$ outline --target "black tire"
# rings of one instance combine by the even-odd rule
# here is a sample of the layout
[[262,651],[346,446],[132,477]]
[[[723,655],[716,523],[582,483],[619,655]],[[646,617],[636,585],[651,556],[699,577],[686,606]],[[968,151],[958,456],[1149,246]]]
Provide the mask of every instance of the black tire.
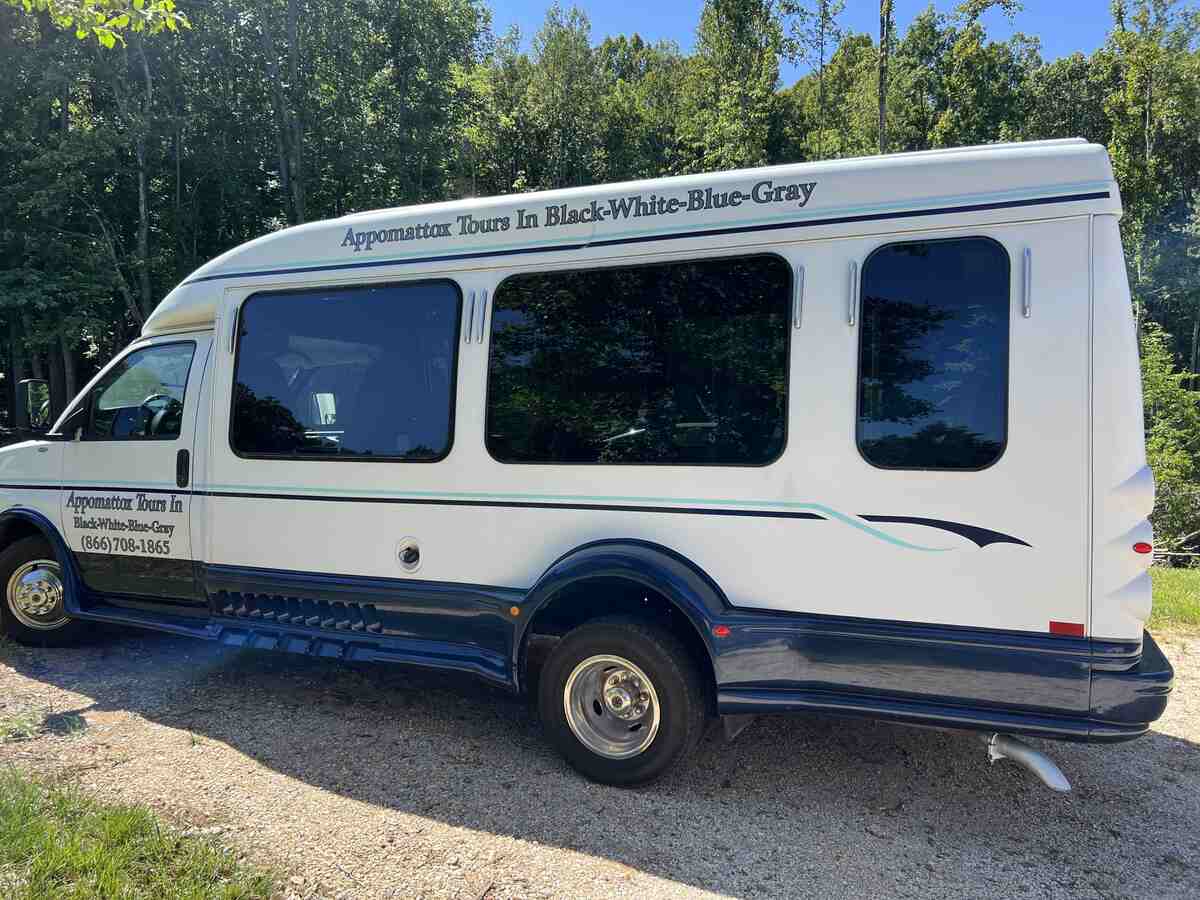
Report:
[[[705,682],[692,658],[681,642],[666,630],[636,619],[613,618],[593,621],[577,627],[560,640],[547,659],[539,678],[537,707],[549,741],[575,769],[594,781],[615,786],[632,786],[651,782],[692,752],[704,733],[708,710]],[[651,681],[659,701],[659,727],[650,744],[636,755],[625,759],[610,758],[592,750],[578,738],[569,723],[564,705],[564,693],[573,671],[584,661],[599,655],[616,655],[636,665]]]
[[9,584],[15,572],[26,563],[36,560],[56,560],[56,555],[50,543],[40,536],[29,536],[13,543],[0,553],[0,632],[19,643],[34,646],[71,646],[79,643],[87,637],[90,630],[85,622],[65,617],[62,624],[46,628],[34,628],[20,621],[12,606]]

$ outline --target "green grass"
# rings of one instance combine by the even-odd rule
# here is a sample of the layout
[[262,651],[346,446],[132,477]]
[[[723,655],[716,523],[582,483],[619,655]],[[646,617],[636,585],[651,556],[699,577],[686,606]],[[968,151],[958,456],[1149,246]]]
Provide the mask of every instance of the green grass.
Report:
[[7,714],[0,714],[0,744],[9,743],[31,739],[41,732],[43,725],[43,717],[35,712],[28,710]]
[[1153,585],[1153,610],[1149,624],[1150,630],[1177,628],[1200,628],[1200,568],[1165,568],[1156,566],[1151,569]]
[[78,711],[70,711],[55,713],[52,707],[48,707],[43,713],[30,709],[0,712],[0,744],[29,740],[44,734],[51,734],[63,737],[81,736],[87,730],[87,722]]
[[43,783],[12,769],[0,771],[0,896],[7,900],[187,900],[270,898],[278,891],[271,875],[248,867],[227,850],[203,837],[185,837],[160,825],[155,816],[143,807],[102,803],[86,797],[77,787]]

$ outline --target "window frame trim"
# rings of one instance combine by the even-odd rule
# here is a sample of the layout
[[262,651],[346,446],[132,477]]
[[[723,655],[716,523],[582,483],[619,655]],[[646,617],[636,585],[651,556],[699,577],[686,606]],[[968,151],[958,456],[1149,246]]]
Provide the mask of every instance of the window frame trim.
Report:
[[[792,326],[792,304],[796,283],[796,272],[790,260],[782,253],[770,250],[738,252],[744,248],[733,248],[735,252],[715,253],[710,255],[678,257],[677,253],[666,259],[652,259],[632,263],[620,260],[602,261],[610,264],[592,265],[566,265],[550,268],[532,268],[511,272],[496,283],[491,293],[491,311],[487,323],[487,354],[484,361],[485,373],[483,401],[483,447],[490,459],[503,466],[588,467],[623,469],[639,468],[720,469],[762,469],[779,463],[787,453],[790,437],[793,341],[795,336]],[[655,266],[722,261],[739,261],[769,257],[782,263],[787,273],[787,289],[784,296],[783,323],[785,327],[785,386],[782,441],[777,453],[765,461],[752,463],[657,462],[545,461],[507,460],[496,456],[489,443],[490,397],[496,314],[501,310],[497,300],[504,285],[514,278],[532,275],[547,275],[604,270],[645,268]]]
[[[230,384],[227,441],[230,450],[237,458],[254,460],[428,465],[443,462],[451,453],[456,441],[458,388],[463,304],[463,289],[456,278],[445,276],[396,281],[394,280],[304,286],[276,289],[266,286],[249,294],[238,302],[234,327],[234,342]],[[449,284],[456,295],[449,392],[450,406],[447,428],[448,440],[444,452],[436,457],[425,459],[411,459],[393,456],[360,456],[253,453],[240,451],[234,443],[235,412],[237,373],[243,341],[241,331],[245,310],[252,300],[267,294],[279,296],[350,290],[421,286],[432,284]]]
[[191,383],[192,369],[196,361],[195,357],[198,341],[189,338],[151,343],[140,343],[126,348],[126,352],[117,357],[98,375],[96,380],[84,393],[81,401],[70,408],[60,421],[65,424],[75,415],[84,412],[86,420],[78,443],[85,444],[153,443],[167,443],[181,441],[185,428],[181,425],[180,434],[170,438],[89,438],[86,433],[93,425],[97,395],[104,379],[130,357],[138,352],[173,346],[190,345],[192,349],[192,355],[184,385],[184,415],[187,410],[188,387]]
[[[1012,259],[1007,247],[999,240],[987,234],[972,233],[929,239],[913,238],[882,243],[871,250],[860,266],[857,288],[860,297],[858,335],[855,345],[856,350],[854,393],[855,397],[853,430],[855,449],[861,459],[874,469],[885,471],[914,472],[975,473],[992,468],[1005,457],[1009,443],[1013,307]],[[982,240],[993,244],[1001,251],[1005,266],[1007,295],[1006,309],[1008,330],[1004,371],[1003,435],[999,451],[991,461],[984,465],[975,467],[899,466],[883,465],[871,460],[863,451],[859,428],[862,410],[863,343],[865,332],[865,280],[869,265],[874,256],[881,251],[903,245],[944,243],[967,240]]]

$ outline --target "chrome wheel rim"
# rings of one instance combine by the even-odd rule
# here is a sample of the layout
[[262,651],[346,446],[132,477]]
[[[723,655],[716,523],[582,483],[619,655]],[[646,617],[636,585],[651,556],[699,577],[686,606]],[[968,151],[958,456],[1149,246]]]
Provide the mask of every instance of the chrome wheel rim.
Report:
[[563,693],[564,712],[569,726],[577,739],[594,754],[610,759],[627,759],[644,752],[654,740],[660,725],[660,705],[653,683],[640,668],[628,660],[615,655],[596,655],[583,660],[574,668],[566,682]]
[[64,590],[60,567],[56,561],[41,559],[27,562],[17,568],[9,580],[6,593],[8,607],[18,622],[31,629],[48,631],[63,627],[69,620],[63,604]]

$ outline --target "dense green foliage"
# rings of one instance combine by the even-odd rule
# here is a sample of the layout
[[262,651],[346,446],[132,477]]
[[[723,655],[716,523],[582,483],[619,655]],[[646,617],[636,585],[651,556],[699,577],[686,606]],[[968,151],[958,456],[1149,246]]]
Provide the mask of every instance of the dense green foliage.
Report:
[[1200,539],[1200,397],[1200,392],[1188,389],[1187,384],[1195,379],[1195,374],[1176,372],[1167,334],[1156,323],[1148,323],[1141,333],[1141,348],[1147,456],[1155,474],[1156,498],[1154,519],[1160,548],[1167,549],[1190,545]]
[[75,787],[42,784],[12,769],[0,771],[0,896],[14,900],[100,900],[110,898],[173,900],[245,900],[278,896],[274,879],[239,862],[232,853],[203,838],[182,836],[160,826],[151,812],[143,807],[101,803],[88,798]]
[[[1127,209],[1122,225],[1139,322],[1154,323],[1155,373],[1197,371],[1200,352],[1200,9],[1174,0],[1114,0],[1108,41],[1094,53],[1044,61],[1035,36],[991,41],[979,17],[994,6],[1021,24],[1017,0],[967,0],[951,15],[928,11],[899,23],[884,0],[878,35],[848,33],[840,24],[841,0],[707,0],[698,23],[694,52],[624,34],[596,41],[582,12],[553,6],[528,50],[517,34],[494,35],[486,0],[180,0],[180,4],[130,0],[2,0],[0,9],[0,324],[8,383],[46,374],[57,410],[93,367],[127,341],[166,290],[190,269],[244,240],[290,224],[381,206],[763,164],[1011,140],[1080,136],[1108,145]],[[1191,497],[1159,516],[1160,535],[1172,544],[1198,528],[1196,470],[1155,456],[1161,482]],[[782,59],[804,61],[811,73],[786,88],[778,83]],[[1197,383],[1176,377],[1177,398],[1194,400]],[[1152,436],[1161,405],[1150,406]]]
[[2,0],[10,6],[42,14],[58,28],[74,30],[77,38],[95,38],[102,46],[110,48],[123,41],[125,32],[139,33],[145,31],[155,34],[165,30],[174,31],[189,24],[186,16],[178,12],[174,0]]

